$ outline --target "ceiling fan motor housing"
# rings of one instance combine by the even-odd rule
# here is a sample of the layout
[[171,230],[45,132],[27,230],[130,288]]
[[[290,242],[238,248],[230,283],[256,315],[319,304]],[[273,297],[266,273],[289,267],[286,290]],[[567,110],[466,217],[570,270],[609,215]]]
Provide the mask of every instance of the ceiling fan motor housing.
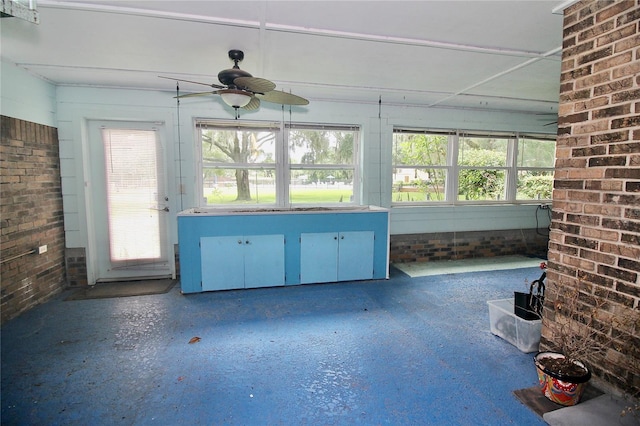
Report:
[[228,52],[228,56],[234,63],[233,68],[224,70],[219,72],[218,77],[219,81],[224,85],[234,88],[234,80],[239,77],[252,77],[252,75],[246,71],[242,70],[238,67],[238,62],[240,62],[244,59],[244,55],[243,51],[233,49]]
[[223,70],[218,73],[218,79],[223,85],[228,86],[233,88],[235,87],[234,82],[235,79],[241,77],[252,77],[251,74],[234,66],[234,68]]

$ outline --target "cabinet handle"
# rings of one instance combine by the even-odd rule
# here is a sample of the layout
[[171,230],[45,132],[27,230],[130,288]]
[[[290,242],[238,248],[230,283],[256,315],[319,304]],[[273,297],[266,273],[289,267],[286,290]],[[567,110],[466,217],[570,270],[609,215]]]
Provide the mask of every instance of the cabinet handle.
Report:
[[248,240],[244,243],[246,244],[250,244],[250,241]]
[[342,241],[344,238],[344,236],[341,236]]
[[240,240],[238,240],[238,244],[242,244],[242,241]]
[[335,239],[333,240],[337,240],[337,236],[333,238]]

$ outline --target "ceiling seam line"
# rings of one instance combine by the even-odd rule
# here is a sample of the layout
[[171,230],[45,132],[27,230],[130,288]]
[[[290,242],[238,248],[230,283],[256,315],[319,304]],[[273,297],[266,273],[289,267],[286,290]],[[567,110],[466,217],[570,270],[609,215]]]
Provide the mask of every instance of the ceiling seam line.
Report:
[[446,101],[454,97],[461,95],[470,90],[517,70],[525,67],[531,64],[539,61],[562,50],[562,47],[558,47],[545,53],[543,57],[539,58],[533,58],[515,66],[503,71],[465,88],[454,94],[429,105],[434,106]]
[[64,9],[117,14],[123,15],[140,16],[150,18],[157,18],[171,20],[206,23],[230,26],[246,27],[260,29],[260,23],[255,21],[232,19],[206,16],[202,15],[186,14],[176,12],[158,11],[147,9],[125,7],[83,3],[75,3],[51,0],[38,0],[38,8]]
[[537,58],[547,57],[542,53],[511,49],[503,49],[455,43],[450,43],[427,40],[359,33],[324,29],[310,28],[280,24],[223,18],[163,11],[155,11],[146,9],[101,5],[84,3],[75,3],[51,0],[40,0],[38,7],[80,10],[139,16],[216,24],[222,25],[254,28],[263,31],[275,31],[324,36],[338,38],[371,41],[394,44],[413,45],[453,50],[490,54]]
[[479,53],[526,57],[542,59],[550,56],[545,53],[541,53],[528,51],[509,49],[504,49],[455,43],[439,42],[439,41],[388,36],[341,31],[325,29],[319,29],[267,23],[266,30],[324,36],[336,38],[351,39],[379,42],[393,44],[414,45],[452,50],[466,51]]

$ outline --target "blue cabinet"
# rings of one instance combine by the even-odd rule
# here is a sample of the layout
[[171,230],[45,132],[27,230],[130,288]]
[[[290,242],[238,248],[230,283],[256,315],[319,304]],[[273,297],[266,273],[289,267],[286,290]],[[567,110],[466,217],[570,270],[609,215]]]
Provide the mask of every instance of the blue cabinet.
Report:
[[345,281],[369,279],[373,278],[374,241],[375,237],[373,231],[361,231],[357,232],[340,232],[338,251],[338,281]]
[[375,235],[373,231],[354,231],[355,232],[319,233],[302,233],[300,239],[300,280],[302,284],[326,282],[346,281],[372,279],[374,274],[374,241]]
[[229,236],[225,237],[206,237],[200,239],[201,268],[202,284],[202,291],[244,288],[244,248],[242,244],[242,236]]
[[184,294],[206,291],[301,284],[305,282],[334,282],[339,281],[389,278],[389,213],[387,209],[373,206],[352,206],[344,208],[308,208],[277,210],[249,210],[189,209],[178,214],[179,257],[181,289]]
[[284,250],[284,235],[256,235],[246,236],[238,235],[239,236],[204,237],[200,239],[202,291],[279,286],[284,285],[285,281]]

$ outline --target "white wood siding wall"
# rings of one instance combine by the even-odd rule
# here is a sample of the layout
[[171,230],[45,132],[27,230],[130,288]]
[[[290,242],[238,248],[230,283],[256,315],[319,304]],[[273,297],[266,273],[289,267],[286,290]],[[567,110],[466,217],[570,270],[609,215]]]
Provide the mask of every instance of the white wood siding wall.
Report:
[[[168,80],[167,92],[73,87],[55,87],[12,66],[2,64],[2,114],[57,127],[59,132],[66,240],[67,247],[86,247],[91,258],[91,207],[88,195],[92,185],[87,154],[87,122],[92,119],[111,120],[156,121],[165,123],[169,180],[174,183],[170,189],[170,208],[173,213],[194,206],[196,201],[196,149],[193,124],[195,118],[232,118],[234,114],[215,99],[206,97],[181,100],[179,134],[173,84]],[[299,122],[353,124],[361,126],[362,203],[389,207],[391,202],[391,141],[394,126],[530,132],[549,132],[533,114],[503,113],[435,108],[422,108],[385,105],[383,98],[381,108],[376,98],[367,104],[336,103],[312,100],[310,105],[293,112],[292,116],[278,106],[263,104],[259,111],[241,114],[241,119],[260,120],[291,120]],[[486,205],[472,206],[399,207],[391,211],[391,233],[395,234],[536,228],[536,205]],[[547,214],[538,214],[540,228],[548,226]],[[171,240],[177,244],[176,221],[172,221]]]

